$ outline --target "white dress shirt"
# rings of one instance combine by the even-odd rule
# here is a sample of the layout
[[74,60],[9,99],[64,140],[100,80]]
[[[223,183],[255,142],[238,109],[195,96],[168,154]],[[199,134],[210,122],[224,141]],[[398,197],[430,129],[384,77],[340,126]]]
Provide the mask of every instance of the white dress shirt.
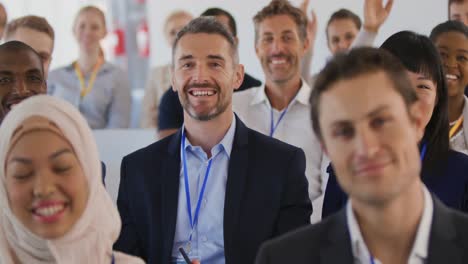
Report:
[[[417,231],[414,243],[408,259],[408,264],[422,264],[426,263],[428,252],[429,240],[433,215],[433,201],[429,192],[423,184],[424,204],[423,212]],[[351,245],[355,264],[367,264],[371,263],[371,256],[367,246],[362,236],[362,234],[358,224],[354,213],[352,209],[352,202],[350,198],[347,203],[346,213],[348,229],[350,233]],[[381,261],[373,257],[374,264],[381,264]]]
[[224,245],[224,206],[226,186],[230,157],[235,135],[236,121],[234,116],[231,125],[224,137],[220,142],[211,149],[211,157],[210,159],[200,146],[193,146],[187,138],[185,140],[185,148],[187,167],[188,184],[190,191],[190,201],[192,212],[192,217],[195,217],[195,213],[198,200],[208,168],[208,165],[211,160],[211,167],[206,186],[204,196],[202,197],[198,220],[193,230],[192,239],[190,243],[188,242],[192,228],[190,224],[190,218],[187,211],[187,205],[184,174],[183,157],[181,153],[181,162],[179,178],[179,193],[175,234],[172,250],[172,263],[185,263],[184,259],[179,251],[179,247],[184,247],[190,259],[198,259],[201,263],[208,264],[221,264],[225,263]]
[[[311,201],[318,200],[313,203],[313,215],[310,220],[313,222],[320,220],[322,204],[321,199],[317,199],[322,193],[322,181],[321,177],[322,155],[321,147],[313,131],[310,115],[311,108],[309,100],[311,89],[303,80],[302,85],[296,96],[290,103],[286,112],[274,131],[273,137],[287,143],[303,149],[306,157],[306,175],[309,185],[308,189],[309,195]],[[234,93],[233,98],[233,107],[234,111],[247,126],[266,135],[270,135],[271,123],[271,115],[273,112],[273,123],[276,124],[284,109],[281,110],[273,109],[265,92],[265,86],[252,88],[241,92]]]

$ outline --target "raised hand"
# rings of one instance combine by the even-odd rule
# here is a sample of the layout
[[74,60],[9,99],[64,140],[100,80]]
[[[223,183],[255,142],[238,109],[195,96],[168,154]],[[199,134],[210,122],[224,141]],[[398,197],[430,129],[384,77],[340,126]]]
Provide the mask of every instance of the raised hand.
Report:
[[[317,21],[315,12],[311,9],[310,17],[308,17],[307,31],[307,35],[310,43],[312,48],[315,41],[317,30]],[[303,2],[301,3],[299,8],[307,15],[307,11],[310,0],[303,0]]]
[[365,0],[364,9],[364,26],[363,24],[364,29],[370,32],[377,32],[381,26],[386,20],[392,8],[394,0],[388,0],[385,6],[383,4],[384,0]]

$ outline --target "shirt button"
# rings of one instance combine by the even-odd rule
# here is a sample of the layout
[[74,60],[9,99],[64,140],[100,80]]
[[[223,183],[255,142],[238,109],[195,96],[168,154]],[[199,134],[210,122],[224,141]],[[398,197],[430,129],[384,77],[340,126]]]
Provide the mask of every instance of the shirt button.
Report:
[[201,238],[202,242],[207,242],[207,237],[206,236],[202,236]]

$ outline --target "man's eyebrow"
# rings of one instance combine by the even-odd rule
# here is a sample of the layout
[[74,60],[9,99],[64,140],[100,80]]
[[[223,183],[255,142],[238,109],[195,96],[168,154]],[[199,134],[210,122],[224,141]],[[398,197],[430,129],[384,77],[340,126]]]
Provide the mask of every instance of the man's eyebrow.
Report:
[[225,58],[223,56],[219,55],[209,55],[207,56],[209,59],[213,59],[225,61]]
[[367,113],[366,116],[369,117],[375,116],[382,112],[383,111],[384,111],[390,108],[388,105],[382,105],[373,110]]
[[193,55],[184,55],[179,58],[177,59],[180,61],[184,60],[193,59],[194,58]]
[[0,74],[3,75],[13,75],[13,72],[8,70],[0,70]]
[[[372,110],[364,115],[365,118],[370,117],[376,116],[377,115],[381,112],[386,110],[390,108],[388,105],[382,105],[376,108],[377,109]],[[333,126],[342,125],[350,123],[352,123],[352,121],[351,120],[343,119],[338,119],[340,120],[335,120],[330,124]]]
[[42,75],[42,71],[38,68],[33,68],[28,70],[27,69],[26,73],[31,74],[35,74],[37,73]]

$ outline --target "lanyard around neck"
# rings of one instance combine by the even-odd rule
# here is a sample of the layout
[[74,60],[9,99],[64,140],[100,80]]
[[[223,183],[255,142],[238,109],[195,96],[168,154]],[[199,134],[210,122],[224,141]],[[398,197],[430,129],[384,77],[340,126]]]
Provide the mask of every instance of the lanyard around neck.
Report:
[[212,159],[209,160],[200,193],[198,198],[196,207],[194,217],[192,217],[192,209],[191,205],[190,192],[188,174],[188,168],[186,160],[185,141],[186,137],[185,135],[185,131],[182,131],[181,147],[181,151],[183,164],[183,171],[184,175],[185,189],[187,208],[189,218],[190,222],[191,230],[189,237],[189,241],[191,241],[194,228],[197,223],[202,199],[204,195],[206,185],[210,172],[212,163]]
[[83,74],[79,66],[78,61],[74,62],[73,65],[75,73],[80,83],[80,94],[81,98],[85,97],[92,89],[99,70],[103,63],[103,59],[99,58],[97,62],[94,66],[89,79],[88,84],[87,86],[85,83],[85,79]]
[[423,161],[427,150],[427,144],[425,143],[423,143],[420,151],[420,155],[421,161]]
[[289,104],[288,107],[283,111],[281,113],[276,123],[274,123],[274,117],[273,108],[271,108],[271,117],[270,128],[270,132],[269,136],[272,137],[277,128],[281,121],[284,117],[286,114],[288,110]]
[[456,122],[453,126],[453,127],[450,128],[449,135],[449,139],[451,139],[455,134],[458,130],[461,125],[462,125],[463,121],[463,114],[462,116],[458,118]]

